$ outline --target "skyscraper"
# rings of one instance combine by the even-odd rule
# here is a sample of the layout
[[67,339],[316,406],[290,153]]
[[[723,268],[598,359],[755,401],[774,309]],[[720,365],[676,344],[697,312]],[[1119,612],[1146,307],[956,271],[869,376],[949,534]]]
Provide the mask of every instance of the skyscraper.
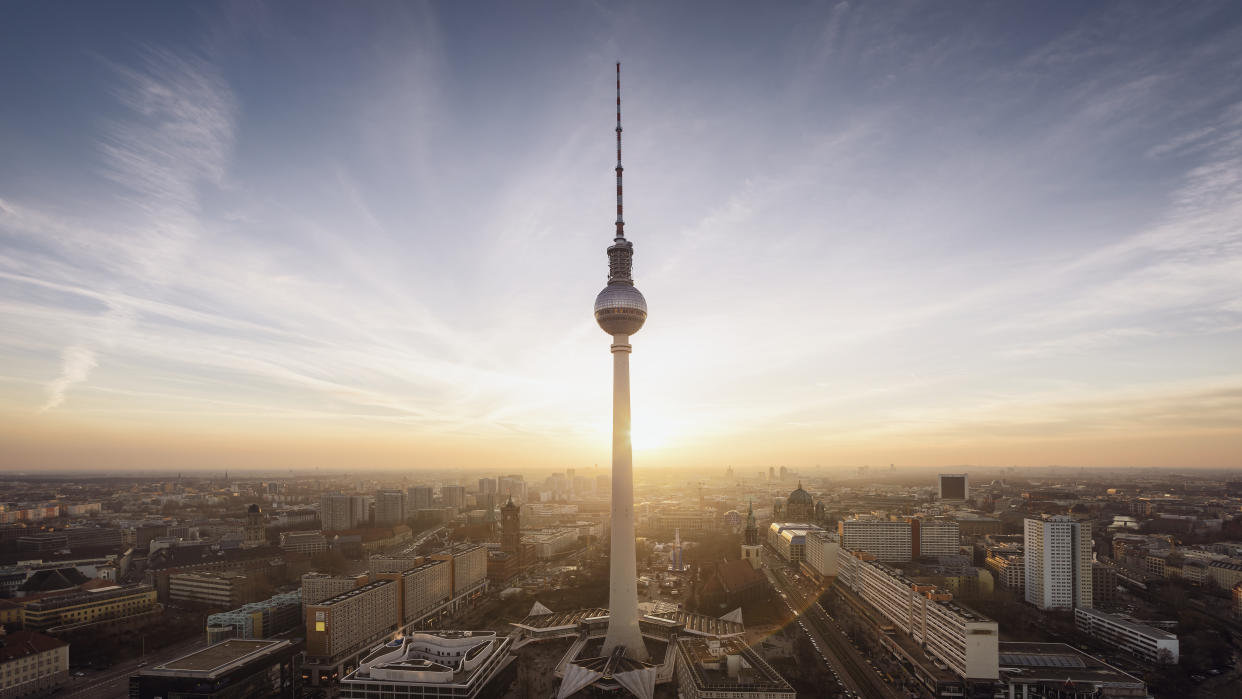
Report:
[[407,506],[411,513],[415,513],[419,510],[431,508],[433,490],[431,486],[413,486],[408,489]]
[[603,649],[605,657],[622,646],[628,659],[646,661],[649,655],[641,637],[637,601],[636,553],[633,490],[629,371],[630,337],[641,329],[648,314],[645,299],[635,286],[631,276],[633,251],[632,243],[625,238],[622,200],[620,63],[617,67],[617,163],[615,168],[617,185],[617,213],[614,242],[607,250],[609,273],[607,285],[596,297],[593,314],[601,328],[612,337],[613,379],[612,502],[610,556],[610,616]]
[[1024,522],[1025,600],[1042,609],[1068,609],[1080,607],[1093,608],[1092,551],[1091,525],[1087,522],[1079,522],[1070,517],[1057,515],[1035,519],[1027,518]]

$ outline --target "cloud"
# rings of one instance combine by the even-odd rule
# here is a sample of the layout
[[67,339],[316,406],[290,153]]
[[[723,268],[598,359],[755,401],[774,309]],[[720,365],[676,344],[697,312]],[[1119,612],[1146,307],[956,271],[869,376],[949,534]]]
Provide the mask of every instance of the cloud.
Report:
[[71,386],[86,381],[93,369],[98,366],[95,352],[83,346],[72,346],[65,349],[62,354],[61,374],[47,386],[47,400],[40,409],[40,412],[47,412],[60,406],[65,400],[67,391]]

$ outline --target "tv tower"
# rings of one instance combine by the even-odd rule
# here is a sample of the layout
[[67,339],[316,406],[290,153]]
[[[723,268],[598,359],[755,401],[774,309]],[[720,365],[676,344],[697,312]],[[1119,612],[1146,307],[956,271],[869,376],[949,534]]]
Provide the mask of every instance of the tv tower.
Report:
[[646,300],[634,285],[631,275],[633,247],[624,234],[622,191],[620,62],[617,62],[617,163],[615,168],[617,184],[617,212],[614,243],[608,247],[609,275],[607,284],[595,299],[594,314],[600,327],[612,336],[613,374],[612,507],[610,562],[610,615],[602,652],[606,657],[619,647],[625,648],[625,657],[640,661],[648,661],[649,655],[641,636],[638,613],[632,457],[629,369],[630,337],[642,328],[647,314]]

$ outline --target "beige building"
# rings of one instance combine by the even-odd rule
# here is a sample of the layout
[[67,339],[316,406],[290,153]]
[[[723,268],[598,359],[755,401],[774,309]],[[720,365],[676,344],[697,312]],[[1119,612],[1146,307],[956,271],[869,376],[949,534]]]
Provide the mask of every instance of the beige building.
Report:
[[838,532],[842,549],[865,551],[883,562],[909,562],[913,557],[913,535],[911,522],[906,520],[888,520],[870,516],[849,518],[838,523]]
[[999,551],[989,551],[984,563],[985,567],[993,573],[995,581],[1000,586],[1013,590],[1022,590],[1025,585],[1025,560],[1023,554],[1011,553],[1003,553]]
[[50,595],[22,603],[22,624],[26,629],[39,630],[62,626],[91,623],[111,619],[120,619],[153,611],[156,607],[157,593],[152,586],[143,583],[123,586],[108,586],[68,593]]
[[327,540],[321,531],[294,531],[280,532],[280,548],[286,552],[312,555],[326,551],[328,547]]
[[2,637],[0,645],[0,699],[45,695],[66,684],[68,680],[69,646],[67,642],[33,631],[18,631]]
[[301,591],[303,607],[320,602],[324,600],[344,593],[368,583],[370,578],[365,574],[354,576],[334,576],[330,574],[318,572],[308,572],[301,577]]
[[453,581],[453,597],[457,598],[478,591],[486,590],[487,556],[487,549],[480,545],[470,545],[462,544],[431,555],[429,558],[433,560],[446,560],[451,562],[451,573]]
[[386,572],[377,574],[377,578],[391,580],[399,584],[399,600],[401,611],[401,622],[403,627],[421,622],[445,607],[452,599],[452,564],[446,560],[428,560],[412,568],[399,572]]
[[348,669],[356,666],[359,656],[397,630],[400,626],[398,617],[400,585],[392,580],[378,580],[333,597],[306,606],[306,651],[305,672],[315,686],[340,680]]
[[819,578],[837,576],[839,543],[837,535],[826,531],[811,531],[806,534],[805,541],[805,561],[804,566],[809,568]]

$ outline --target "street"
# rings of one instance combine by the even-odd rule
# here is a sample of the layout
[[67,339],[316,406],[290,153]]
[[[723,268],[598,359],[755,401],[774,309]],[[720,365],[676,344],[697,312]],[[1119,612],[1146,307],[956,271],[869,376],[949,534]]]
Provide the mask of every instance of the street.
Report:
[[839,681],[852,693],[868,699],[903,699],[904,695],[893,690],[852,644],[848,638],[816,600],[814,594],[805,590],[785,574],[786,563],[771,552],[764,550],[765,571],[776,590],[785,596],[785,602],[797,616],[800,626],[814,641],[817,649],[833,671]]
[[133,658],[103,670],[95,671],[87,671],[86,677],[70,677],[69,683],[51,696],[66,699],[123,699],[128,697],[128,678],[142,667],[158,665],[206,646],[205,640],[201,635],[148,654],[143,658]]

